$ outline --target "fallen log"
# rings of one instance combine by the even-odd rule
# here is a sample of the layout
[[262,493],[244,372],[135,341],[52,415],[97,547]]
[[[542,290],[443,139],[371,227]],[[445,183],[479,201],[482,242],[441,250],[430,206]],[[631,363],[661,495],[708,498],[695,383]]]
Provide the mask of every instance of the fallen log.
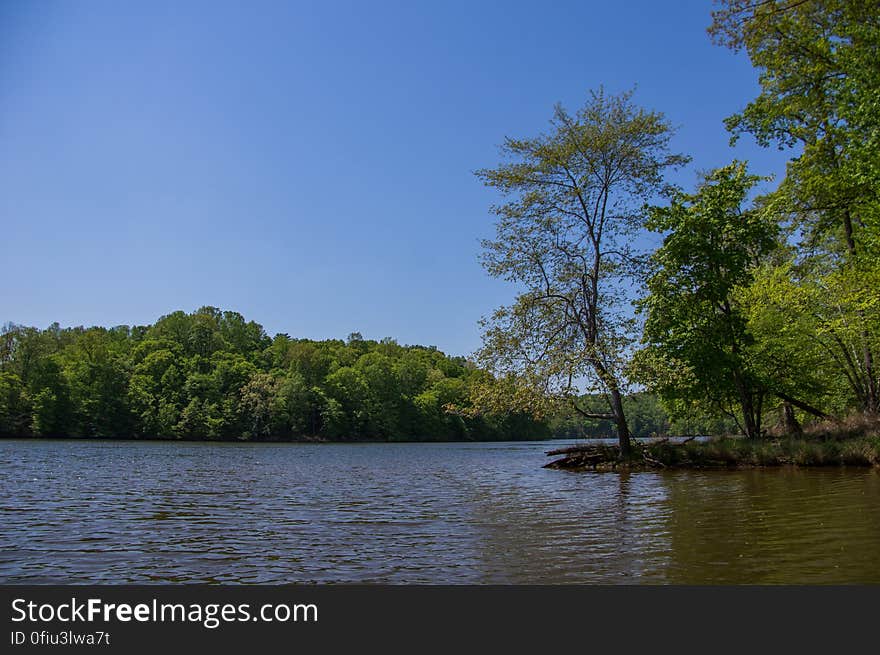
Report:
[[667,465],[655,459],[648,456],[647,454],[643,453],[642,456],[645,462],[654,466],[662,468],[667,468]]
[[581,445],[576,445],[564,448],[544,452],[547,456],[560,455],[564,455],[580,453],[591,453],[603,448],[607,448],[608,447],[601,444],[585,444]]
[[542,468],[578,468],[586,466],[595,466],[600,463],[609,461],[601,454],[583,454],[574,457],[570,456],[563,457],[547,464]]

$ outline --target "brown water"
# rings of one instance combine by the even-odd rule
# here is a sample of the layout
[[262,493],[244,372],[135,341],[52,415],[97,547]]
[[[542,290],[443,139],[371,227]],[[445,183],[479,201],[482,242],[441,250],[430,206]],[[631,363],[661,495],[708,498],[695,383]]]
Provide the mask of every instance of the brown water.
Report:
[[0,583],[241,582],[562,583],[880,583],[880,472],[860,469],[581,474],[542,469],[545,450],[565,443],[304,445],[0,440]]

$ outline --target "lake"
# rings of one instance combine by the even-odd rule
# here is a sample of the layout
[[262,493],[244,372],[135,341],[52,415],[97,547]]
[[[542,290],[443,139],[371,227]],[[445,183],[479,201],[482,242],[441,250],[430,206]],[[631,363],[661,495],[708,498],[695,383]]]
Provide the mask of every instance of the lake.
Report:
[[266,583],[347,582],[386,583],[880,583],[880,473],[874,470],[845,469],[575,473],[544,469],[546,451],[572,442],[397,444],[244,444],[114,441],[0,440],[0,583],[137,583],[160,582]]

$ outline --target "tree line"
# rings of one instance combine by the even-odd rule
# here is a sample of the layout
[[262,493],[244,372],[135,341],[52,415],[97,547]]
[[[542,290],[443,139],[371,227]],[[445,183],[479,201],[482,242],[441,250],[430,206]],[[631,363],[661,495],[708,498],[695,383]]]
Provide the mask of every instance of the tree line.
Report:
[[[670,184],[670,173],[691,160],[671,148],[674,129],[662,113],[637,106],[631,92],[612,96],[599,88],[576,112],[557,105],[546,132],[527,138],[507,138],[502,147],[504,162],[476,174],[503,199],[494,208],[497,236],[484,242],[484,265],[490,275],[515,282],[520,290],[513,303],[484,320],[483,345],[477,361],[494,375],[476,389],[475,403],[486,408],[506,407],[552,414],[562,406],[585,421],[613,423],[623,455],[629,452],[634,413],[627,409],[626,394],[642,389],[658,395],[673,421],[708,415],[751,438],[761,438],[774,415],[796,434],[804,421],[880,412],[880,126],[880,13],[875,0],[724,0],[717,3],[708,32],[716,43],[747,54],[758,72],[760,94],[724,122],[734,143],[742,134],[792,153],[784,176],[769,192],[756,193],[770,182],[737,160],[705,174],[692,191]],[[653,232],[663,241],[654,252],[638,247]]]
[[330,440],[482,440],[547,438],[548,426],[525,413],[470,413],[470,388],[486,374],[462,357],[448,357],[434,347],[402,346],[391,339],[367,340],[353,332],[346,341],[294,339],[283,333],[270,338],[260,325],[234,312],[204,307],[192,313],[174,312],[147,326],[61,328],[57,323],[45,330],[7,324],[0,335],[0,436],[281,440],[316,438]]

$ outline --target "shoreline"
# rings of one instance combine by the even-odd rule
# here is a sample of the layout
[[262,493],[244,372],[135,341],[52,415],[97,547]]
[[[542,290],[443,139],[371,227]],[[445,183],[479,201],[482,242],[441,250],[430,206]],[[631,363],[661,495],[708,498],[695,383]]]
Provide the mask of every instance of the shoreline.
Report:
[[677,442],[664,439],[648,442],[632,441],[633,453],[627,458],[622,458],[618,445],[602,444],[580,444],[568,448],[547,451],[546,456],[562,456],[546,464],[543,468],[577,472],[684,470],[726,470],[795,467],[800,468],[854,467],[865,468],[880,468],[880,435],[821,440],[785,436],[772,439],[751,440],[739,437],[719,437],[701,441],[693,439]]
[[16,440],[31,441],[132,442],[157,443],[171,443],[240,444],[347,444],[409,444],[464,443],[515,443],[572,441],[570,438],[551,438],[495,439],[491,440],[481,439],[368,439],[336,440],[319,437],[309,437],[293,439],[226,439],[163,437],[119,437],[97,436],[63,436],[1,435],[0,441],[12,441]]

